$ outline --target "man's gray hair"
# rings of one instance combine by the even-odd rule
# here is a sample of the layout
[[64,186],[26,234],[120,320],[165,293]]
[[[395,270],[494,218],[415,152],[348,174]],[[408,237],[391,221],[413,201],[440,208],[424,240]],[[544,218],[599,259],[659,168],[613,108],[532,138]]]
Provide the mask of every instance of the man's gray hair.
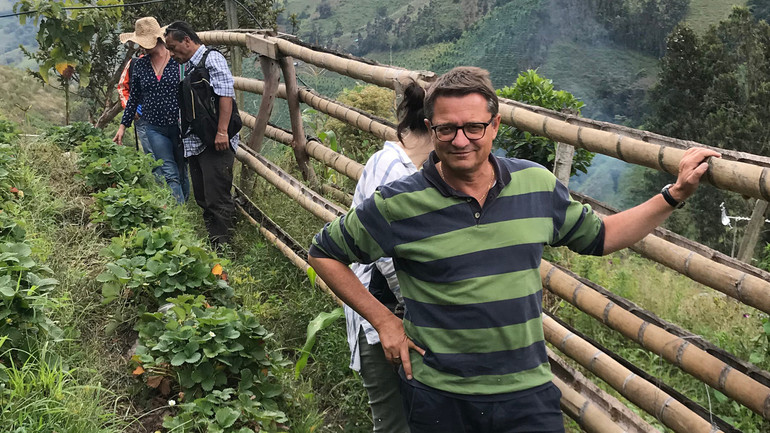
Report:
[[464,66],[465,67],[456,67],[441,76],[431,84],[426,92],[424,109],[425,115],[428,120],[432,120],[434,104],[436,99],[443,96],[462,96],[477,93],[483,96],[487,101],[487,106],[488,110],[493,116],[497,114],[499,109],[499,101],[487,70],[481,68]]

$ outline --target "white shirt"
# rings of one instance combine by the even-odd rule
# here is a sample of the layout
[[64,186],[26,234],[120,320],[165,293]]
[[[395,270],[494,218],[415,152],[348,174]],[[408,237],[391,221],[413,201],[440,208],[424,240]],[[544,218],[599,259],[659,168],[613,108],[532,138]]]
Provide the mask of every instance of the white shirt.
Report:
[[[386,141],[382,149],[371,156],[365,166],[354,193],[352,204],[353,208],[375,193],[378,187],[419,171],[400,145],[394,142]],[[347,336],[351,354],[350,368],[356,371],[360,371],[360,353],[358,345],[359,329],[365,332],[367,342],[372,345],[380,343],[379,335],[371,324],[351,308],[346,305],[344,306],[347,328]],[[381,258],[374,263],[365,265],[357,263],[352,264],[351,268],[364,286],[368,288],[371,278],[372,270],[375,265],[386,279],[391,290],[399,302],[403,302],[393,263],[392,258]]]

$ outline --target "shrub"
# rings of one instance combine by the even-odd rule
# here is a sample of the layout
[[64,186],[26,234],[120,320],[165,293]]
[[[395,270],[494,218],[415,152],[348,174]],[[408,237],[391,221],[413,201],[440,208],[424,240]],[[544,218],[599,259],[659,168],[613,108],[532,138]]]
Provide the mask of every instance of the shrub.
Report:
[[97,277],[97,281],[104,283],[102,291],[106,303],[122,296],[131,299],[154,310],[164,298],[188,293],[205,295],[223,305],[232,305],[233,290],[226,281],[226,274],[221,270],[225,262],[202,246],[200,242],[190,240],[176,229],[167,226],[151,229],[142,229],[128,237],[113,238],[111,245],[102,250],[102,255],[113,261],[106,265],[106,270]]
[[165,210],[166,205],[161,205],[157,197],[150,191],[144,188],[121,184],[116,188],[110,188],[95,195],[95,210],[90,217],[93,223],[105,223],[113,231],[119,233],[133,228],[160,226],[170,220]]
[[19,135],[19,131],[17,125],[14,123],[1,117],[0,118],[0,143],[9,143],[16,139]]
[[133,149],[123,146],[119,146],[105,138],[89,137],[79,148],[81,153],[78,165],[80,172],[80,177],[84,179],[87,186],[96,190],[102,190],[122,184],[150,187],[154,182],[154,177],[151,172],[153,168],[162,165],[162,161],[156,161],[152,156],[137,152]]
[[104,138],[103,131],[87,122],[75,122],[66,126],[55,126],[48,130],[45,135],[49,138],[60,148],[64,151],[71,151],[86,140],[89,137],[93,137]]
[[[552,80],[540,77],[535,70],[528,70],[518,76],[514,86],[497,89],[498,96],[511,99],[557,111],[566,110],[579,114],[584,103],[576,99],[571,93],[560,90],[554,90]],[[534,161],[552,170],[555,157],[556,143],[552,140],[523,131],[511,126],[501,125],[500,131],[494,143],[496,147],[505,150],[507,156]],[[584,149],[576,149],[571,170],[571,176],[578,171],[586,172],[592,161],[594,154]]]
[[273,375],[272,369],[274,365],[286,366],[279,353],[267,352],[266,340],[272,336],[248,310],[209,306],[203,296],[184,295],[169,299],[172,305],[166,312],[145,313],[135,327],[139,334],[140,344],[133,359],[141,366],[134,373],[144,375],[149,385],[157,387],[170,380],[178,384],[184,396],[195,400],[181,405],[182,411],[177,417],[165,420],[164,427],[179,428],[184,425],[184,431],[237,432],[257,424],[268,429],[275,427],[275,423],[286,421],[285,415],[279,410],[274,398],[282,395],[282,389]]

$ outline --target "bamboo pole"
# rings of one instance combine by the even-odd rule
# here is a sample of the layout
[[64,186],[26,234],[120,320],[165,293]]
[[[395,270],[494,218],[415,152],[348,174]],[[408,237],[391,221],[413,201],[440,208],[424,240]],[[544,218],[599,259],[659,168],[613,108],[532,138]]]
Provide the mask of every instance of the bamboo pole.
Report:
[[[564,142],[580,148],[614,157],[634,164],[641,165],[676,175],[678,171],[678,164],[685,150],[652,144],[617,134],[573,125],[523,109],[501,104],[500,111],[504,123],[534,134],[546,137],[558,142]],[[716,187],[739,193],[743,195],[770,201],[770,167],[766,167],[718,158],[708,158],[709,168],[706,174],[706,180]]]
[[197,34],[203,43],[209,45],[220,45],[237,46],[246,47],[246,34],[238,32],[216,31],[202,31],[197,33]]
[[236,152],[236,158],[247,166],[255,171],[281,191],[317,217],[325,221],[329,221],[335,218],[336,214],[332,213],[321,205],[312,201],[312,199],[306,196],[299,190],[295,188],[288,182],[282,179],[279,175],[275,173],[246,151],[240,147]]
[[[655,428],[630,409],[626,403],[622,403],[612,395],[598,387],[595,383],[573,367],[574,363],[569,363],[549,347],[545,348],[553,375],[564,382],[604,413],[626,433],[662,433]],[[582,426],[586,420],[582,418],[572,418]]]
[[588,314],[600,320],[606,325],[662,357],[703,382],[732,398],[766,419],[770,419],[770,388],[759,383],[713,356],[689,343],[685,340],[639,318],[621,308],[614,308],[616,305],[585,285],[566,274],[543,259],[540,269],[544,287]]
[[[365,112],[324,97],[309,89],[299,88],[299,99],[311,107],[359,129],[371,133],[384,140],[396,141],[397,137],[394,125],[386,120],[377,117]],[[234,77],[235,83],[235,88],[258,94],[265,94],[265,83],[260,80],[241,77]],[[285,85],[279,85],[276,96],[286,99]]]
[[624,433],[624,430],[614,423],[609,416],[575,390],[570,387],[558,377],[554,377],[552,382],[560,389],[562,396],[560,403],[562,409],[567,415],[576,420],[585,431],[593,433]]
[[[285,244],[274,234],[265,228],[260,226],[240,205],[236,205],[238,210],[250,224],[258,227],[261,234],[269,241],[283,254],[288,258],[291,263],[306,273],[310,267],[310,265]],[[343,305],[342,301],[334,294],[326,283],[321,279],[317,277],[315,282],[321,290],[331,296],[336,303],[341,306]]]
[[316,185],[318,181],[312,166],[309,163],[307,154],[305,150],[306,137],[305,136],[301,112],[296,73],[291,57],[281,57],[278,61],[283,73],[285,84],[288,104],[293,136],[291,146],[294,152],[295,159],[299,167],[304,179],[312,185]]
[[687,408],[681,403],[651,383],[641,378],[584,340],[570,332],[547,315],[543,315],[543,322],[546,339],[561,351],[606,382],[630,401],[655,417],[665,425],[675,431],[681,433],[715,433],[722,430],[713,430],[711,424]]
[[706,147],[722,153],[722,158],[766,167],[770,167],[770,157],[752,154],[733,150],[707,146],[701,143],[669,137],[651,132],[582,117],[569,113],[564,113],[505,98],[500,98],[500,103],[523,109],[555,119],[561,120],[573,125],[615,133],[623,136],[637,139],[644,142],[682,149],[687,149],[691,147]]
[[[306,150],[309,156],[317,160],[334,169],[340,173],[352,179],[357,181],[360,177],[363,170],[363,165],[332,150],[322,144],[316,140],[308,140],[306,143]],[[278,128],[268,125],[266,129],[266,136],[283,144],[290,145],[292,138],[291,134]],[[256,121],[255,117],[241,110],[240,114],[245,127],[253,128]]]

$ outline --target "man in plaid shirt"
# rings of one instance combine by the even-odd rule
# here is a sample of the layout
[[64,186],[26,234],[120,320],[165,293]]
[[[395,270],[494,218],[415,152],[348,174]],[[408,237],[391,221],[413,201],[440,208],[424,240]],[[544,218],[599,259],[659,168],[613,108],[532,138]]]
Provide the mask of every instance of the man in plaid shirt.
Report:
[[[190,25],[182,21],[176,21],[165,27],[166,45],[176,61],[182,65],[181,79],[195,67],[204,67],[208,69],[211,85],[215,94],[219,96],[218,125],[214,146],[206,146],[196,134],[192,133],[183,138],[184,156],[188,158],[190,174],[196,202],[203,210],[203,216],[212,245],[217,248],[230,241],[234,223],[235,210],[231,192],[234,157],[239,141],[238,133],[228,140],[228,125],[234,104],[234,81],[224,56],[217,51],[211,51],[206,58],[205,65],[199,65],[207,49]],[[183,136],[190,131],[182,131]]]

